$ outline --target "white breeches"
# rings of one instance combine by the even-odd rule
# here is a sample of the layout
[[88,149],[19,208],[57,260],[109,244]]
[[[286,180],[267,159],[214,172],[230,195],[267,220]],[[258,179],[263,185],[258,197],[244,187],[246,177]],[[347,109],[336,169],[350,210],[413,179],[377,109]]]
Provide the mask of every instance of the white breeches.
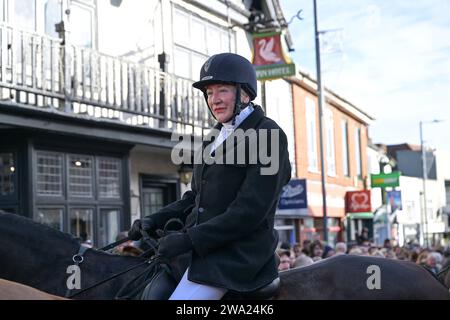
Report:
[[187,277],[189,268],[187,269],[178,285],[175,290],[172,294],[169,300],[220,300],[224,296],[228,289],[223,288],[215,287],[197,283],[190,281]]

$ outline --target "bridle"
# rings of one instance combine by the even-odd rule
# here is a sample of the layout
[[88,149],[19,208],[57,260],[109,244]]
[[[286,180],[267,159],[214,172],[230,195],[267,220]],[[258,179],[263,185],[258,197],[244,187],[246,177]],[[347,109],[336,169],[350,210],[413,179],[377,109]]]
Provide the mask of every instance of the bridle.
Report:
[[[83,289],[74,289],[68,288],[65,295],[66,298],[72,298],[84,292],[94,288],[102,284],[118,277],[124,274],[142,266],[147,264],[150,266],[152,266],[161,260],[161,255],[155,254],[149,258],[127,269],[114,274],[109,277],[99,281],[88,287]],[[153,239],[144,231],[141,232],[144,234],[143,239],[151,248],[140,255],[143,256],[147,256],[151,252],[157,252],[158,243]],[[73,256],[72,260],[78,267],[84,260],[84,254],[91,248],[89,248],[81,244],[78,253]],[[110,244],[98,250],[100,251],[106,251],[111,249],[131,239],[127,237],[125,238]],[[78,290],[77,292],[71,293],[76,290]]]
[[[138,275],[135,279],[129,282],[133,282],[140,277],[152,272],[155,266],[166,259],[157,253],[159,244],[155,239],[151,238],[145,230],[141,230],[142,238],[143,241],[150,246],[150,249],[144,252],[139,256],[146,257],[151,253],[156,253],[140,263],[134,265],[127,269],[114,274],[109,277],[99,281],[88,287],[83,289],[73,289],[67,288],[65,296],[67,298],[72,298],[80,294],[118,277],[137,268],[147,264],[149,265],[144,272]],[[84,262],[84,255],[90,248],[83,245],[80,245],[78,252],[72,257],[72,261],[78,266]],[[171,232],[172,231],[167,230],[169,224],[174,222],[182,225],[181,230],[184,230],[184,225],[181,220],[174,218],[173,219],[169,219],[165,225],[163,230],[157,230],[158,236],[162,237]],[[103,247],[98,250],[101,251],[107,251],[121,244],[130,240],[129,236]],[[126,283],[123,288],[119,292],[128,285]],[[75,290],[79,291],[72,293]]]

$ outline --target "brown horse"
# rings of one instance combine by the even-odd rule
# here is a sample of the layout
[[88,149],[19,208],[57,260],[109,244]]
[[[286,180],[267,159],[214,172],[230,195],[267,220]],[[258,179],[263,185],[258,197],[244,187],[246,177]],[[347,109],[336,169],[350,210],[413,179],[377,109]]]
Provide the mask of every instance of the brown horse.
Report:
[[[280,292],[273,298],[281,300],[316,299],[450,299],[450,294],[445,286],[426,270],[421,267],[409,262],[380,258],[361,256],[338,256],[320,261],[309,266],[280,272],[281,286]],[[73,257],[80,250],[80,244],[71,236],[18,215],[0,213],[0,277],[27,285],[54,295],[63,296],[67,293],[67,283],[71,275],[69,266],[74,264]],[[75,297],[81,299],[115,299],[118,291],[125,287],[133,290],[139,285],[132,280],[147,270],[147,264],[144,258],[117,256],[90,248],[83,256],[84,261],[80,264],[81,276],[80,285],[83,292]],[[118,274],[119,276],[89,289],[93,285]],[[123,274],[122,271],[139,267]]]
[[35,288],[18,283],[10,281],[4,279],[0,279],[0,300],[66,300],[65,298],[49,294],[45,292],[35,289]]

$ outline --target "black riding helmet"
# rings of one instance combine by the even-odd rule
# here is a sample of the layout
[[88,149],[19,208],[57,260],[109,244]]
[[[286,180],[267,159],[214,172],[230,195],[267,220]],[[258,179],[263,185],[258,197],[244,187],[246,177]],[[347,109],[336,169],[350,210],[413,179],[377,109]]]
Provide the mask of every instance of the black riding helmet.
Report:
[[208,104],[206,90],[206,85],[220,83],[236,85],[236,99],[233,117],[233,123],[235,118],[240,112],[242,107],[240,97],[241,93],[240,90],[243,89],[249,96],[251,101],[255,99],[257,95],[257,83],[255,70],[252,64],[245,58],[239,55],[231,53],[222,53],[211,56],[203,65],[200,72],[200,81],[194,83],[193,86],[203,92],[207,104]]

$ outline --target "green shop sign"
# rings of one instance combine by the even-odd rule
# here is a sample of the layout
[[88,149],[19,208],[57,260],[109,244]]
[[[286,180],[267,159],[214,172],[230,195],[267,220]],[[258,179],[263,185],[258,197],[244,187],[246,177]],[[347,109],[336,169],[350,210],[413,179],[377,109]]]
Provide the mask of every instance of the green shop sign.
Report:
[[401,173],[398,171],[397,171],[387,174],[371,174],[371,186],[372,188],[377,187],[383,187],[381,188],[390,187],[395,187],[399,186],[399,180]]
[[290,76],[295,75],[295,64],[284,64],[282,65],[275,65],[256,67],[256,71],[257,79],[260,80],[265,80],[277,78]]

